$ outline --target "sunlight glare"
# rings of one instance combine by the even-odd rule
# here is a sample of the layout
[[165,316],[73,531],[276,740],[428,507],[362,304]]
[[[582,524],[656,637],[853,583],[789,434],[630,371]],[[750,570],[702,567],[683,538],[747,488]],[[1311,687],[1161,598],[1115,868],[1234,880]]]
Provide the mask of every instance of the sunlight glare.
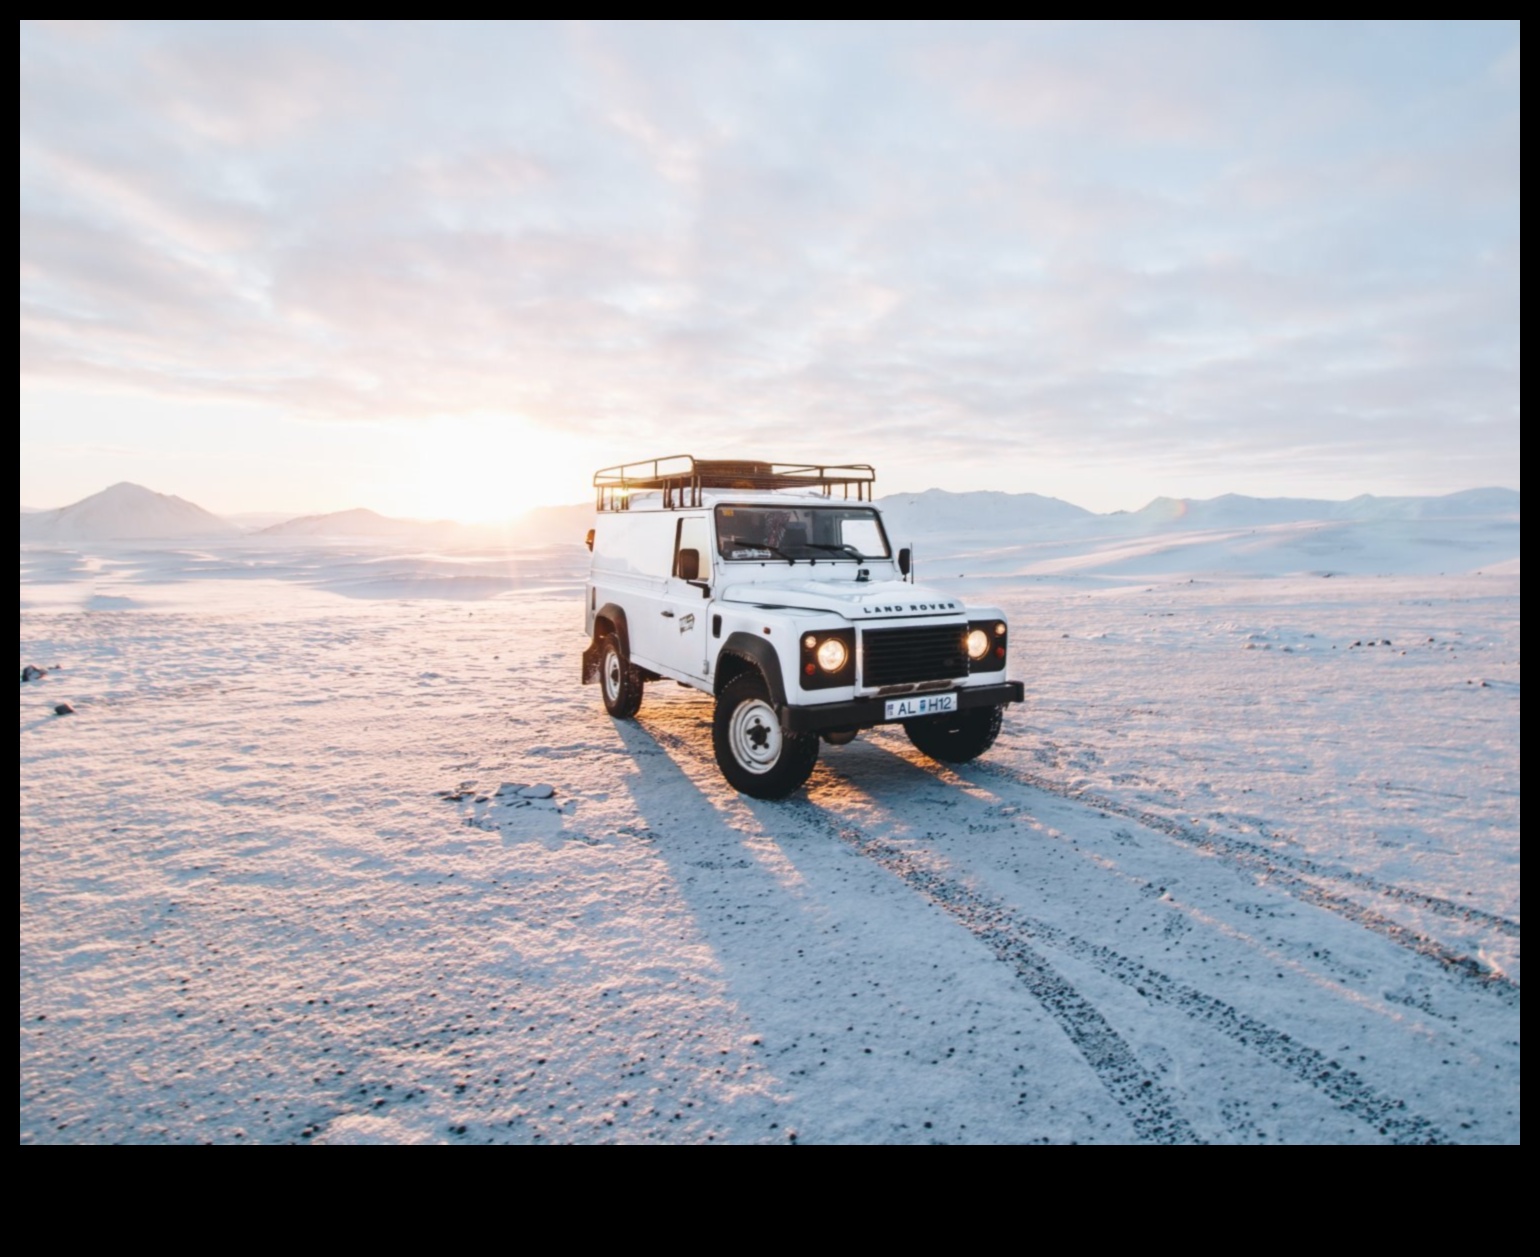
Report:
[[491,523],[509,520],[534,507],[564,505],[583,501],[589,495],[594,461],[582,439],[506,413],[470,416],[443,416],[393,429],[389,442],[394,448],[386,462],[395,472],[373,487],[383,513],[421,519],[450,519],[465,523]]

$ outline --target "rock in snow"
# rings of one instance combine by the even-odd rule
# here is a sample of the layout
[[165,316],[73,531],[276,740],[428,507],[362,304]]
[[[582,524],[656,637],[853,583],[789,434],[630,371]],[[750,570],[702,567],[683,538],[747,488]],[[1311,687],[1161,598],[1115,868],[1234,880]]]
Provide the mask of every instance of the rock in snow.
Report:
[[535,784],[520,790],[520,797],[531,799],[549,799],[555,794],[554,787],[548,784]]
[[75,710],[71,704],[64,702],[55,706],[54,711],[56,715],[64,716],[65,715],[74,714]]
[[39,680],[47,675],[47,669],[28,664],[24,667],[20,674],[20,682],[27,682]]

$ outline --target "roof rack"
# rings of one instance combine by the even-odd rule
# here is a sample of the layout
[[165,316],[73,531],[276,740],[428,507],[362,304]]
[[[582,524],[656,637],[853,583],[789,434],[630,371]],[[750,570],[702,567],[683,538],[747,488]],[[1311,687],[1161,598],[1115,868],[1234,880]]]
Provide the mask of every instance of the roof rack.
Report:
[[744,460],[701,460],[689,455],[677,455],[610,467],[594,473],[598,511],[627,511],[632,494],[648,491],[660,491],[663,509],[679,509],[702,506],[702,489],[774,490],[799,489],[833,497],[837,488],[845,500],[872,501],[876,474],[870,465],[816,465]]

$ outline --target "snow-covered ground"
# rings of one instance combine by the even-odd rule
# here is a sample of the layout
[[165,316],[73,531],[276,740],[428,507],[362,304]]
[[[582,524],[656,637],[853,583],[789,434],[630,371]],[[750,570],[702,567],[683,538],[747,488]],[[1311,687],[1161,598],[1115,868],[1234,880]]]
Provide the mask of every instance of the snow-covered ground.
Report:
[[22,1141],[1516,1142],[1520,1139],[1519,566],[1513,521],[1209,521],[1152,538],[1129,526],[1002,544],[919,536],[923,579],[1001,602],[1013,620],[1011,672],[1028,690],[991,754],[954,772],[923,759],[893,727],[825,752],[804,796],[762,804],[729,791],[712,762],[708,701],[675,685],[650,686],[637,721],[617,724],[579,682],[581,547],[439,554],[249,538],[179,548],[22,546],[20,661],[50,670],[20,687],[20,1134]]

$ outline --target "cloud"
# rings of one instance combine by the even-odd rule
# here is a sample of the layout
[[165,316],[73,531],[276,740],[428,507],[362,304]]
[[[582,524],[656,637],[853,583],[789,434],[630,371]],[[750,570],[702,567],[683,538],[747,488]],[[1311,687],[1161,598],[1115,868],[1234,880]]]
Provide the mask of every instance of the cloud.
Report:
[[1457,448],[1506,467],[1517,452],[1518,151],[1516,27],[1410,28],[1395,46],[1368,28],[1101,26],[133,25],[80,32],[25,26],[22,36],[22,379],[273,402],[320,420],[502,412],[627,439],[625,452],[690,444],[783,445],[788,429],[898,447],[919,467],[976,438],[980,460],[1062,457],[1250,462],[1378,457],[1435,465]]

